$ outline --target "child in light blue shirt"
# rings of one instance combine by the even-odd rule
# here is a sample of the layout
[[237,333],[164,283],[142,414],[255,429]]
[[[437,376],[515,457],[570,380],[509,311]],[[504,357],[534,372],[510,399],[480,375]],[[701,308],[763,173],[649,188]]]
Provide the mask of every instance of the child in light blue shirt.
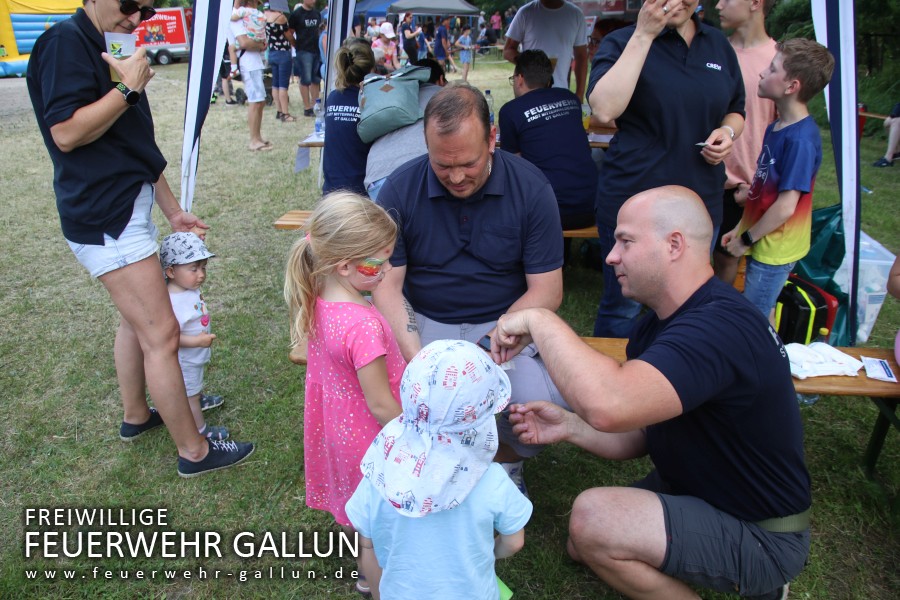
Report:
[[510,382],[504,371],[492,361],[490,355],[473,344],[459,340],[438,340],[423,348],[406,367],[400,389],[404,413],[384,426],[361,461],[364,478],[345,508],[360,537],[360,562],[374,598],[459,598],[462,591],[468,600],[497,600],[500,593],[494,569],[495,559],[514,555],[524,544],[524,528],[532,513],[532,504],[514,485],[502,467],[492,461],[499,444],[495,417],[510,401]]

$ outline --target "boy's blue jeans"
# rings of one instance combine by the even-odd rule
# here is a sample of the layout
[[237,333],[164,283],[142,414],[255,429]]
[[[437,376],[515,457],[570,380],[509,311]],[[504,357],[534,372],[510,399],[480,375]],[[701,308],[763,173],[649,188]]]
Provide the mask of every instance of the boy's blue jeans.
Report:
[[767,318],[774,307],[778,297],[797,261],[781,265],[772,265],[760,262],[748,256],[746,266],[744,296]]

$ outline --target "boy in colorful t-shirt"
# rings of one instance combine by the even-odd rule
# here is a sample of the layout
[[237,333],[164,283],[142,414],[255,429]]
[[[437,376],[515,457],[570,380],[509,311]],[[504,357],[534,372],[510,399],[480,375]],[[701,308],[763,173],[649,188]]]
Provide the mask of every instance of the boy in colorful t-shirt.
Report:
[[821,140],[819,130],[807,107],[809,100],[821,91],[830,80],[835,60],[825,47],[811,40],[796,38],[777,44],[777,52],[770,66],[760,76],[758,96],[774,100],[780,117],[766,129],[762,149],[740,223],[722,238],[722,246],[731,254],[737,256],[747,254],[746,278],[744,294],[771,322],[777,298],[797,260],[803,258],[809,250],[811,229],[812,195],[816,175],[822,159]]

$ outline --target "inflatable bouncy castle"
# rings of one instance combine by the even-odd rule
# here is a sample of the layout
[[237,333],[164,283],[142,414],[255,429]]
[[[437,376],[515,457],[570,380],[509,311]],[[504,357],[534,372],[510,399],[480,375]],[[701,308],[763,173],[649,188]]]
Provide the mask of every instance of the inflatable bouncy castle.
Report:
[[69,18],[82,4],[82,0],[0,0],[0,76],[20,76],[24,75],[31,50],[38,37],[47,29],[57,22]]

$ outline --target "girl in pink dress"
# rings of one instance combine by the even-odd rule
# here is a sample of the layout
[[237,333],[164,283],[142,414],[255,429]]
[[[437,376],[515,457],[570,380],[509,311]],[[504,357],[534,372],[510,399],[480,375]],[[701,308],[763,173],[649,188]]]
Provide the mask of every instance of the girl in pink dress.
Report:
[[[361,480],[360,461],[382,426],[400,414],[399,385],[405,364],[395,338],[386,320],[363,294],[376,288],[391,267],[389,260],[397,237],[397,225],[383,209],[368,199],[349,192],[340,191],[327,195],[318,203],[305,227],[306,235],[298,240],[291,249],[286,270],[285,297],[291,312],[291,335],[293,345],[308,336],[308,357],[305,387],[304,438],[306,502],[309,507],[330,512],[338,524],[350,529],[351,525],[344,507]],[[363,592],[365,585],[361,577],[357,587]]]

